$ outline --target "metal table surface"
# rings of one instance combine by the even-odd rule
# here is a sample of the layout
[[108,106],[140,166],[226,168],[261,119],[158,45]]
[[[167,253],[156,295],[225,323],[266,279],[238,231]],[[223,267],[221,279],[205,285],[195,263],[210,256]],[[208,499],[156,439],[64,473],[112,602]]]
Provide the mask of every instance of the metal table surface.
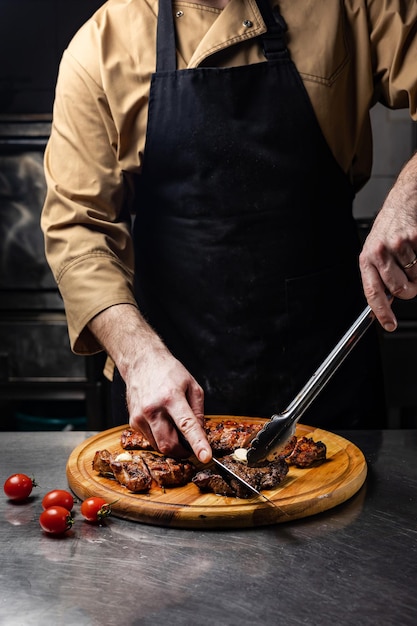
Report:
[[75,446],[94,433],[74,432],[0,433],[0,475],[3,481],[12,473],[23,472],[35,477],[39,485],[28,503],[18,505],[9,502],[2,491],[0,498],[0,624],[7,626],[53,625],[80,626],[147,626],[151,625],[188,626],[318,625],[405,626],[417,624],[417,430],[339,432],[364,452],[368,465],[368,477],[362,489],[346,503],[316,516],[266,527],[234,530],[186,530],[150,526],[110,517],[102,527],[83,522],[76,504],[74,528],[62,539],[44,535],[38,524],[42,495],[54,488],[67,488],[65,470],[67,458]]

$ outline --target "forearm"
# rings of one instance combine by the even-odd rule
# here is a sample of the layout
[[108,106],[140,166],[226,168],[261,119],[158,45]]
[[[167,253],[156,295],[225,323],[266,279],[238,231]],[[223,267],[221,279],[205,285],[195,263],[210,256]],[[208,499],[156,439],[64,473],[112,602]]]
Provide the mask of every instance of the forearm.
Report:
[[108,308],[96,315],[89,323],[89,328],[100,344],[114,361],[123,379],[127,379],[129,370],[134,369],[138,361],[142,360],[146,353],[153,351],[164,353],[169,353],[162,341],[154,330],[149,325],[135,306],[128,304],[119,304]]
[[392,220],[398,220],[403,212],[404,216],[396,226],[394,232],[400,229],[414,224],[417,217],[417,151],[405,165],[401,171],[395,183],[387,196],[381,211],[390,215]]

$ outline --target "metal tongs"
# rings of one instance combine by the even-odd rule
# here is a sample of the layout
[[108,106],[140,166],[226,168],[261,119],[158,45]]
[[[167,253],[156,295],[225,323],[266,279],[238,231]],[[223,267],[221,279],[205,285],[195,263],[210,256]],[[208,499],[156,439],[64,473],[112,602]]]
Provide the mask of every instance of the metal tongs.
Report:
[[308,381],[298,394],[283,412],[273,415],[252,441],[247,451],[247,462],[251,465],[268,458],[270,460],[277,457],[291,437],[294,435],[297,422],[331,378],[346,357],[371,325],[375,318],[371,308],[367,306]]

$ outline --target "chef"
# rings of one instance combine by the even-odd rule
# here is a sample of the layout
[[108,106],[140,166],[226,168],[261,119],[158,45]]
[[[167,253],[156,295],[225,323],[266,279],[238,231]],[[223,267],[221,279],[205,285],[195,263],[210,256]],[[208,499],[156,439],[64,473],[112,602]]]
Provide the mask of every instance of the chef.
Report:
[[[163,453],[183,455],[185,438],[202,462],[212,455],[202,427],[204,414],[266,416],[285,408],[368,301],[385,330],[395,330],[396,320],[385,292],[407,299],[417,295],[417,156],[406,165],[382,207],[361,253],[352,210],[353,195],[369,179],[372,153],[369,110],[377,100],[393,108],[407,108],[417,121],[417,3],[400,0],[353,0],[325,3],[314,0],[158,0],[110,0],[80,29],[63,55],[58,78],[52,131],[44,159],[48,190],[42,217],[47,256],[65,303],[72,349],[80,355],[105,350],[113,363],[114,420],[137,428]],[[328,428],[383,426],[384,408],[376,335],[368,332],[303,419],[307,423]]]

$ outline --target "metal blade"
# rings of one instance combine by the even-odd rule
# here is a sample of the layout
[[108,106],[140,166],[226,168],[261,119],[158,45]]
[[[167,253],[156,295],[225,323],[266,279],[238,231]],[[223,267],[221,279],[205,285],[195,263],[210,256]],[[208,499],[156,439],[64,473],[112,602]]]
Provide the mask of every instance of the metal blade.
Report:
[[[286,513],[284,512],[268,498],[234,472],[227,467],[216,458],[212,455],[212,462],[219,467],[222,472],[227,474],[235,479],[242,485],[255,495],[263,499],[271,505],[278,509],[286,515]],[[180,431],[178,431],[178,436],[180,441],[185,448],[192,451],[191,446]]]
[[268,498],[233,471],[227,467],[216,458],[213,455],[212,461],[224,472],[235,479],[251,492],[258,497],[262,498],[271,505],[275,507],[275,508],[279,508]]

